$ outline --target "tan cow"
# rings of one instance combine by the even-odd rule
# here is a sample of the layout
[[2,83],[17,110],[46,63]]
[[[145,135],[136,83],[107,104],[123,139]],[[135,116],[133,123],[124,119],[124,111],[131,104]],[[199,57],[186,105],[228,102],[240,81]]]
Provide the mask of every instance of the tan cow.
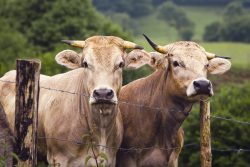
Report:
[[[125,49],[141,49],[143,48],[131,42],[123,40],[117,37],[109,36],[95,36],[83,41],[63,41],[69,44],[83,49],[81,53],[79,54],[71,50],[64,50],[56,55],[56,62],[71,69],[75,69],[63,74],[52,76],[41,75],[40,80],[39,117],[39,127],[38,131],[39,141],[39,150],[43,156],[47,154],[47,159],[50,164],[56,163],[63,167],[97,166],[94,158],[89,159],[89,155],[93,157],[97,156],[97,163],[107,166],[115,166],[117,149],[120,145],[122,138],[123,130],[123,126],[121,122],[121,116],[117,104],[117,99],[122,83],[122,70],[123,66],[132,67],[136,66],[136,61],[130,58],[135,56],[142,51],[135,50],[127,54]],[[15,91],[15,85],[7,83],[0,82],[0,101],[3,105],[13,131],[14,121]],[[15,81],[16,73],[14,70],[4,75],[0,80]],[[91,136],[93,140],[93,151],[90,145]],[[89,127],[94,135],[89,135]],[[63,90],[67,92],[57,91]]]
[[[138,148],[137,152],[132,150],[128,151],[120,150],[117,157],[118,162],[117,166],[122,167],[174,167],[178,166],[178,157],[184,142],[184,133],[181,127],[183,122],[191,110],[193,104],[201,98],[205,98],[213,95],[212,83],[207,79],[207,73],[216,74],[221,74],[230,69],[231,64],[229,61],[207,52],[200,46],[193,42],[184,42],[186,41],[177,42],[164,46],[157,45],[147,38],[148,42],[159,52],[143,53],[149,57],[148,64],[157,69],[154,73],[147,77],[135,81],[123,87],[120,93],[119,100],[122,101],[119,106],[121,110],[124,126],[124,135],[121,147],[126,149],[133,148]],[[123,102],[143,105],[147,107],[139,107],[135,105],[130,105]]]
[[14,140],[12,139],[14,139],[13,135],[10,130],[9,127],[6,117],[6,115],[1,104],[0,105],[0,166],[8,166],[6,167],[12,166],[12,164],[13,158],[11,153],[13,152]]

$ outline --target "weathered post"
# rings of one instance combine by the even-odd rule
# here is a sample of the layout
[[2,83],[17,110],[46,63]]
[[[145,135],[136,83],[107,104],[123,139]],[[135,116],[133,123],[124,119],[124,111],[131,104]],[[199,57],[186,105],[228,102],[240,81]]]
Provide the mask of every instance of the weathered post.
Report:
[[200,147],[201,151],[200,155],[201,163],[201,167],[211,167],[212,165],[212,159],[211,146],[211,142],[210,125],[210,102],[208,101],[200,101]]
[[14,149],[20,160],[24,161],[25,166],[33,167],[37,166],[37,137],[38,115],[38,110],[39,90],[40,68],[40,61],[36,60],[17,60],[16,63],[17,74],[16,77],[16,92],[15,125],[15,129],[14,131],[16,139],[16,144]]

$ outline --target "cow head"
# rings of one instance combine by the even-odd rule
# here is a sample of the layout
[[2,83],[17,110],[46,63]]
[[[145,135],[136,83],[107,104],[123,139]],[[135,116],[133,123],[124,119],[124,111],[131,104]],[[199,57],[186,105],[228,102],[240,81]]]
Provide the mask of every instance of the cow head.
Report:
[[163,46],[157,45],[151,41],[148,37],[144,35],[149,43],[157,52],[151,52],[149,65],[155,68],[167,70],[169,79],[168,81],[171,88],[170,88],[173,93],[191,100],[198,100],[202,96],[213,96],[213,92],[212,83],[207,78],[207,73],[214,74],[222,74],[230,69],[231,65],[230,61],[226,60],[229,57],[224,57],[218,56],[214,54],[206,52],[205,49],[200,46],[194,42],[182,41]]
[[[92,105],[97,104],[116,104],[119,91],[122,85],[122,71],[123,67],[133,67],[137,62],[129,59],[133,55],[137,55],[142,47],[136,44],[122,39],[117,37],[109,36],[94,36],[89,38],[84,41],[75,41],[63,40],[63,42],[75,47],[82,48],[82,53],[77,53],[71,50],[65,50],[61,52],[56,55],[56,60],[58,64],[65,66],[71,69],[83,68],[84,74],[85,89],[90,97],[88,102]],[[126,49],[136,49],[128,53],[126,51]]]

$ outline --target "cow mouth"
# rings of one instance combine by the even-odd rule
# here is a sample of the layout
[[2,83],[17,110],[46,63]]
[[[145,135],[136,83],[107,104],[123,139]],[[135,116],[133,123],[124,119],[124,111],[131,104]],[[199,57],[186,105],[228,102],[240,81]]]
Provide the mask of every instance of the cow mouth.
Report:
[[108,99],[102,98],[100,99],[95,99],[95,102],[91,103],[94,105],[98,105],[107,104],[111,104],[115,105],[118,103],[112,99]]
[[114,103],[94,103],[93,105],[92,103],[94,113],[99,114],[102,116],[108,116],[112,114],[112,112],[113,114],[115,110],[117,105]]
[[198,97],[204,98],[211,97],[213,96],[213,92],[203,92],[201,93],[196,93],[189,96],[187,96],[191,98]]

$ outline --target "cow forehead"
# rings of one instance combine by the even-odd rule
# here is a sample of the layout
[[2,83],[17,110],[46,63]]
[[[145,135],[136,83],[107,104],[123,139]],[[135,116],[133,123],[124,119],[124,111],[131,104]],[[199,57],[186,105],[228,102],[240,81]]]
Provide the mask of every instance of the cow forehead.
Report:
[[206,54],[205,49],[197,44],[198,43],[186,41],[180,41],[182,42],[178,42],[165,46],[166,48],[167,46],[168,52],[171,58],[174,59],[179,59],[186,63],[190,62],[191,63],[192,61],[199,62],[203,64],[207,62],[208,61],[207,58]]
[[123,57],[124,51],[120,46],[115,43],[105,40],[103,41],[105,42],[95,43],[91,42],[84,48],[83,53],[84,59],[90,62],[94,65],[100,68],[105,67],[106,69],[113,68],[113,67],[117,60],[118,61],[122,61]]
[[85,40],[86,44],[86,47],[90,46],[94,47],[101,46],[117,46],[121,47],[123,41],[124,40],[118,37],[112,36],[94,36],[92,37],[91,37]]

